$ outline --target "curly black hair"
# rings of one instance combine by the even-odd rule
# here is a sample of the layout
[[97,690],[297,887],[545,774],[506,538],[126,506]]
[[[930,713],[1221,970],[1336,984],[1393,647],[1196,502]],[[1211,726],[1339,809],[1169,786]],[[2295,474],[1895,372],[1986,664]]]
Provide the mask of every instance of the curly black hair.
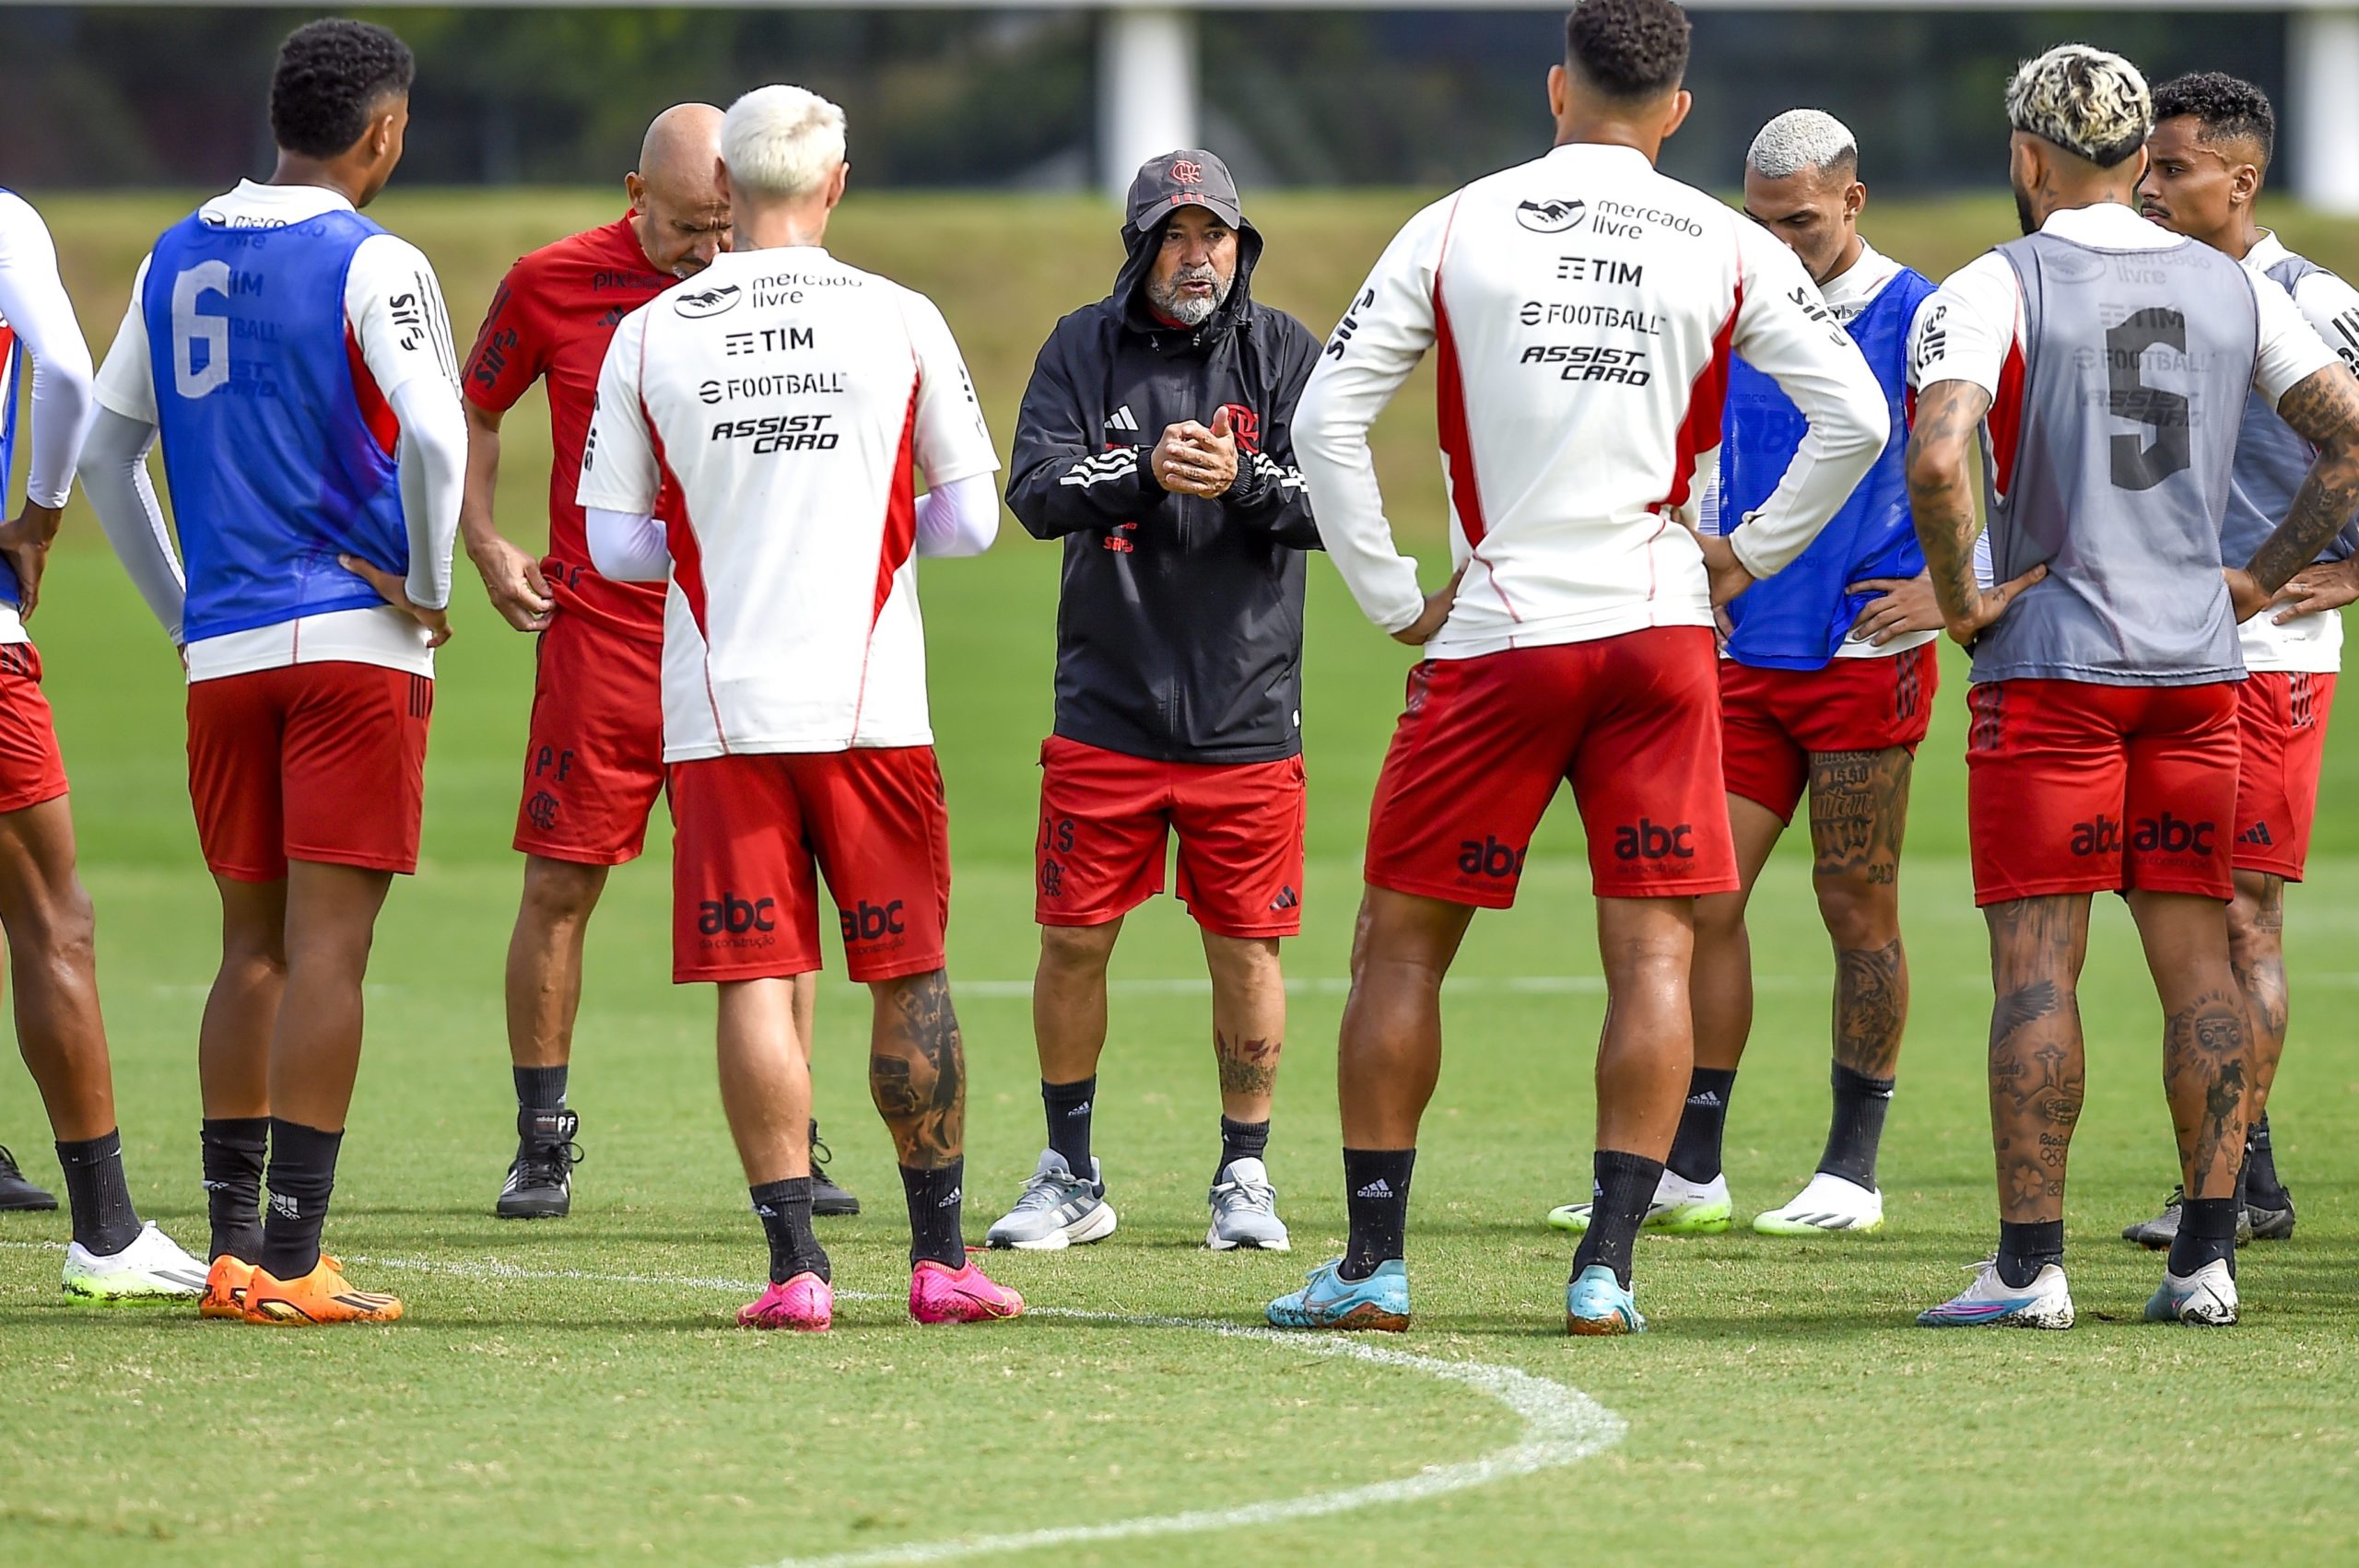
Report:
[[1684,10],[1672,0],[1580,0],[1566,17],[1567,61],[1590,86],[1611,98],[1627,101],[1646,101],[1678,88],[1689,57],[1691,25]]
[[2276,123],[2272,103],[2262,88],[2248,81],[2215,71],[2184,75],[2163,84],[2154,94],[2155,122],[2189,116],[2199,122],[2201,140],[2248,138],[2259,146],[2264,167],[2273,157]]
[[415,76],[415,60],[408,47],[389,29],[340,18],[310,22],[288,36],[280,46],[270,91],[270,122],[276,145],[289,152],[318,158],[333,158],[351,148],[366,132],[372,113],[388,99],[407,95]]

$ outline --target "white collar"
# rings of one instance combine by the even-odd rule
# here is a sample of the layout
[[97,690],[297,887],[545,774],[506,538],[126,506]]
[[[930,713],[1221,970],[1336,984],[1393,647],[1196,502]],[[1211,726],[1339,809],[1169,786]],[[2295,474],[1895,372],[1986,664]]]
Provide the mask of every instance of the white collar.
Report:
[[2049,215],[2040,231],[2073,242],[2107,250],[2164,250],[2192,242],[2186,238],[2146,220],[2132,208],[2115,203],[2101,203],[2086,206],[2062,209]]
[[1860,252],[1852,264],[1820,287],[1822,298],[1829,309],[1845,320],[1860,312],[1903,269],[1899,263],[1883,255],[1862,238]]

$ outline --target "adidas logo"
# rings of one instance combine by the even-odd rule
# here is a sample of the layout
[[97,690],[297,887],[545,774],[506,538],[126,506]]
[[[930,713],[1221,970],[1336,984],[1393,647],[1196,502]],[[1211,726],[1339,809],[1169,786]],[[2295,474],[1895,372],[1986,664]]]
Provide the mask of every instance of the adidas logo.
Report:
[[937,1203],[937,1209],[945,1209],[958,1206],[963,1200],[963,1187],[954,1187],[948,1194]]
[[1719,1108],[1724,1104],[1717,1091],[1705,1090],[1688,1097],[1686,1104],[1706,1108]]
[[1086,1117],[1091,1115],[1094,1102],[1085,1101],[1066,1112],[1068,1118]]
[[1380,1177],[1373,1182],[1358,1189],[1355,1196],[1365,1199],[1391,1199],[1395,1195],[1385,1179]]
[[1288,885],[1282,888],[1281,892],[1272,903],[1271,907],[1274,911],[1297,907],[1299,904],[1299,898],[1295,889]]
[[300,1206],[296,1199],[286,1194],[272,1193],[269,1198],[269,1209],[275,1213],[284,1218],[292,1220],[300,1218]]
[[1111,431],[1138,432],[1141,427],[1128,404],[1124,404],[1104,421],[1104,428]]
[[2239,841],[2262,846],[2271,846],[2273,841],[2264,822],[2256,822],[2252,827],[2239,836]]

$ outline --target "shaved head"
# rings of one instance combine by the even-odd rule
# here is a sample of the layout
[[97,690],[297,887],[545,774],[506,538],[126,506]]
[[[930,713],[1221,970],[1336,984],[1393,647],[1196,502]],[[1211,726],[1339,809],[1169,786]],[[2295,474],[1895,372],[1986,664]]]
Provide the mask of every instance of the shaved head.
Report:
[[707,103],[685,103],[665,110],[651,122],[641,143],[637,169],[626,178],[626,192],[632,205],[634,225],[643,251],[656,269],[684,277],[702,270],[730,240],[729,205],[720,181],[722,110]]

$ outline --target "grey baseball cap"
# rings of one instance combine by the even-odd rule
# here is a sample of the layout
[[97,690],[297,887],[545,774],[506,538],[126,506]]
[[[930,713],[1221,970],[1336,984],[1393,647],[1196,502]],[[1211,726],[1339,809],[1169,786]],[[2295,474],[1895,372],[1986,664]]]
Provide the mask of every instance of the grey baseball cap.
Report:
[[1142,233],[1160,222],[1167,213],[1190,205],[1206,208],[1232,228],[1241,228],[1244,220],[1235,182],[1225,162],[1210,150],[1179,149],[1145,160],[1132,181],[1126,204],[1127,221]]

